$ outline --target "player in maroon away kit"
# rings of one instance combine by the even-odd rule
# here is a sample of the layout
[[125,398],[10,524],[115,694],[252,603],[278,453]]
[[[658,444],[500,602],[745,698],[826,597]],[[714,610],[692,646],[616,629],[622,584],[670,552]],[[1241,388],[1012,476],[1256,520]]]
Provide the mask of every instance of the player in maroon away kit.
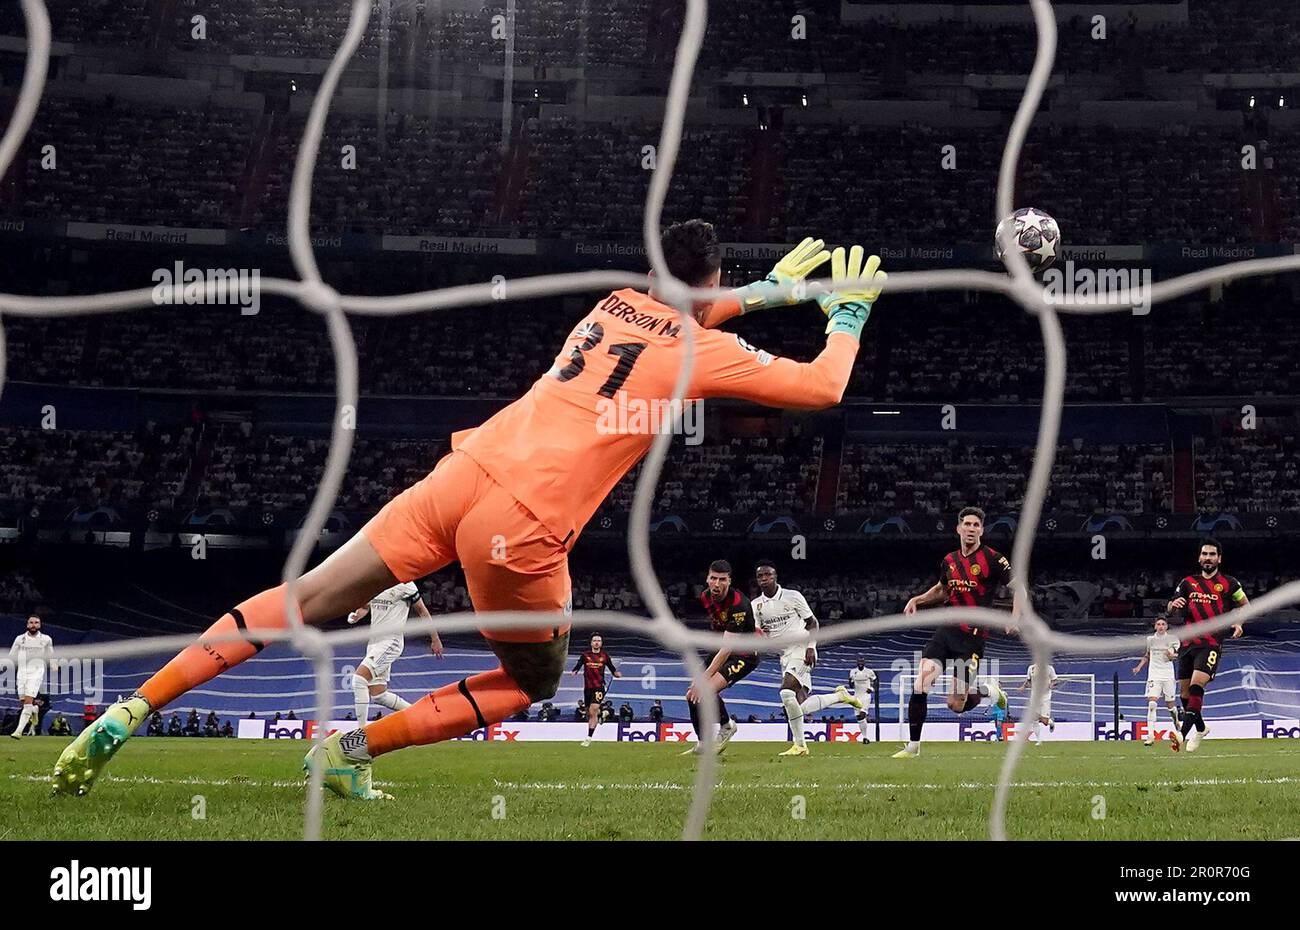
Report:
[[1175,728],[1171,748],[1176,753],[1185,744],[1188,752],[1195,751],[1209,731],[1202,716],[1205,688],[1220,668],[1223,646],[1227,639],[1241,637],[1244,631],[1241,624],[1213,633],[1196,632],[1197,625],[1216,618],[1230,610],[1245,606],[1249,601],[1239,581],[1221,572],[1222,548],[1216,539],[1204,539],[1199,552],[1200,573],[1186,576],[1180,582],[1167,606],[1169,615],[1181,614],[1184,619],[1177,674],[1183,706],[1181,728]]
[[605,699],[606,683],[605,672],[607,668],[614,678],[621,677],[610,655],[603,650],[603,640],[600,634],[595,634],[591,637],[589,651],[582,652],[571,673],[577,675],[581,670],[584,675],[584,702],[587,708],[588,720],[588,734],[581,744],[585,747],[590,745],[599,721],[600,709]]
[[[985,513],[978,507],[966,507],[959,512],[956,530],[961,546],[945,556],[939,565],[939,579],[929,590],[910,599],[904,609],[904,614],[914,614],[919,609],[941,605],[957,607],[992,607],[1000,586],[1010,584],[1012,575],[1011,565],[1006,557],[982,543]],[[982,699],[977,678],[978,667],[984,651],[988,632],[986,627],[963,623],[957,626],[946,625],[939,628],[924,648],[908,709],[909,741],[893,758],[913,758],[919,755],[921,735],[928,711],[928,692],[948,664],[952,664],[953,687],[947,697],[947,705],[955,713],[963,713],[977,707]],[[994,677],[986,677],[985,682],[992,702],[1004,713],[1007,708],[1007,698]]]

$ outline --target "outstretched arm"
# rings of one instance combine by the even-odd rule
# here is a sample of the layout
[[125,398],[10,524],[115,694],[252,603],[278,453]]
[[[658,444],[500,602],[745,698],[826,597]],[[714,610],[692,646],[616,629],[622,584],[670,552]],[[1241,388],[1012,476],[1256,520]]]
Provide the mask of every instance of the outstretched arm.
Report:
[[936,582],[932,587],[925,592],[910,599],[904,609],[905,614],[914,614],[920,609],[936,606],[946,601],[946,588],[940,583]]
[[777,288],[794,287],[806,280],[806,276],[831,259],[831,253],[825,249],[825,241],[807,237],[780,260],[763,280],[746,285],[731,292],[713,304],[701,322],[705,328],[715,328],[735,316],[766,308],[795,305],[809,298],[797,292],[788,297],[776,296]]
[[861,335],[873,304],[884,287],[886,275],[878,271],[880,258],[873,256],[863,265],[861,246],[854,246],[847,260],[845,250],[838,247],[832,255],[834,277],[858,282],[841,291],[821,293],[817,299],[828,319],[826,346],[813,362],[799,363],[757,350],[736,336],[715,331],[701,334],[696,347],[696,364],[690,392],[692,397],[731,397],[788,409],[821,409],[839,403],[850,378]]
[[[444,648],[439,635],[436,630],[430,630],[430,645],[432,654],[439,658],[443,656]],[[417,597],[412,606],[412,611],[418,619],[431,619],[431,615],[424,603],[422,598]]]

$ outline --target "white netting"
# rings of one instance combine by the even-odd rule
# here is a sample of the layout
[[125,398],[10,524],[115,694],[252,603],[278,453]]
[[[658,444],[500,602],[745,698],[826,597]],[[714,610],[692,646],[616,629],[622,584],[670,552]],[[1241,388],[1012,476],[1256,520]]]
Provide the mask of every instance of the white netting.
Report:
[[[371,13],[371,0],[352,0],[349,27],[312,103],[294,168],[289,200],[288,245],[299,280],[262,278],[264,292],[290,297],[324,317],[334,354],[337,385],[336,416],[325,469],[308,515],[286,561],[283,573],[291,627],[271,635],[258,631],[259,640],[285,640],[315,663],[318,720],[330,718],[334,646],[366,640],[368,629],[324,633],[302,624],[294,589],[336,499],[354,439],[345,413],[356,409],[358,360],[346,314],[395,314],[491,303],[497,299],[492,282],[387,297],[341,296],[321,279],[308,232],[312,179],[328,111],[343,71],[360,44]],[[972,269],[894,273],[888,290],[965,289],[1003,293],[1039,319],[1046,354],[1043,404],[1035,458],[1012,550],[1016,591],[1025,609],[1015,617],[983,609],[939,608],[920,615],[846,621],[818,632],[822,644],[875,632],[967,622],[1016,626],[1040,668],[1047,666],[1056,650],[1095,655],[1144,646],[1146,636],[1084,637],[1055,633],[1031,610],[1027,589],[1031,552],[1055,456],[1064,393],[1066,354],[1057,312],[1102,313],[1128,310],[1145,295],[1123,293],[1104,302],[1075,298],[1048,302],[1021,253],[1004,241],[1011,276]],[[636,489],[629,528],[629,547],[633,576],[653,619],[594,611],[574,612],[572,624],[648,634],[681,654],[698,688],[710,693],[696,649],[720,644],[720,634],[691,632],[672,616],[649,555],[649,512],[672,432],[663,430],[652,445]],[[661,298],[686,315],[693,299],[716,297],[716,291],[690,288],[668,272],[659,239],[661,217],[680,142],[694,66],[706,32],[707,0],[688,0],[684,28],[677,47],[658,153],[645,208],[644,239]],[[1014,176],[1023,142],[1049,80],[1056,48],[1056,22],[1050,0],[1029,0],[1037,30],[1036,59],[1004,149],[991,224],[1012,213]],[[28,53],[21,92],[0,145],[0,177],[6,173],[32,122],[44,88],[50,52],[51,28],[43,0],[20,0],[26,25]],[[42,297],[0,294],[0,314],[47,316],[112,312],[153,306],[157,289],[153,288],[75,297]],[[1300,256],[1237,262],[1178,277],[1153,286],[1147,299],[1156,303],[1238,278],[1300,269]],[[597,271],[540,276],[508,282],[510,300],[597,289],[644,286],[644,274]],[[407,624],[408,632],[445,631],[553,625],[554,615],[516,614],[456,614]],[[56,657],[101,658],[173,652],[195,641],[194,637],[160,636],[126,642],[55,650]],[[991,838],[1006,838],[1005,817],[1012,776],[1027,743],[1027,729],[1021,727],[1007,749],[990,818]],[[700,838],[713,792],[716,758],[707,750],[699,756],[695,790],[682,837]],[[1223,629],[1300,599],[1300,582],[1292,582],[1211,623],[1206,629]],[[317,766],[307,789],[304,837],[315,840],[321,835],[322,772]],[[675,388],[675,399],[683,398],[693,359],[690,327],[685,325],[687,351]],[[706,743],[717,724],[715,702],[702,701]],[[785,647],[756,636],[742,647],[774,653]],[[1044,682],[1034,681],[1027,712],[1032,715],[1040,704]],[[5,383],[4,338],[0,326],[0,391]]]

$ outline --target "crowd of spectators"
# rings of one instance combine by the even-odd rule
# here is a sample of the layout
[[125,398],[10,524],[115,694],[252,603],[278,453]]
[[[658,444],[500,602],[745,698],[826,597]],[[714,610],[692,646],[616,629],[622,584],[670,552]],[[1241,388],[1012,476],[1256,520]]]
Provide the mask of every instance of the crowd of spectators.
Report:
[[42,600],[42,596],[34,578],[30,572],[20,567],[13,567],[0,571],[0,612],[24,613],[33,610]]
[[149,420],[137,431],[8,428],[0,429],[0,499],[23,513],[50,518],[83,521],[90,525],[111,522],[131,507],[171,507],[183,485],[194,451],[196,437],[193,425],[161,426]]
[[[503,152],[499,121],[391,114],[385,120],[342,113],[330,117],[315,173],[311,220],[318,233],[368,232],[401,235],[638,239],[660,124],[650,120],[579,121],[571,116],[529,117]],[[725,241],[797,241],[806,234],[886,245],[942,246],[990,241],[987,206],[993,198],[1004,133],[985,128],[786,121],[785,125],[687,125],[664,215],[710,217]],[[286,221],[289,184],[305,121],[301,115],[263,122],[257,112],[215,107],[183,108],[46,94],[29,137],[25,164],[8,175],[18,191],[4,211],[32,219],[282,231]],[[1272,130],[1267,140],[1238,128],[1174,124],[1140,129],[1043,124],[1032,128],[1021,161],[1018,196],[1058,217],[1067,243],[1078,245],[1182,241],[1235,245],[1296,231],[1299,177],[1268,154],[1292,145],[1294,130]],[[1262,146],[1260,176],[1241,171],[1242,144]],[[48,145],[54,145],[58,168],[45,171]],[[1276,216],[1277,231],[1267,232],[1264,215]],[[955,152],[956,168],[944,164],[948,146]]]
[[[692,446],[674,441],[657,489],[654,507],[655,513],[698,512],[754,514],[789,511],[806,513],[813,509],[820,471],[824,439],[821,435],[807,436],[798,428],[783,436],[738,437]],[[637,466],[613,489],[602,510],[624,512],[630,509],[641,467]]]
[[[971,500],[978,501],[990,513],[1018,512],[1033,461],[1032,447],[978,445],[954,439],[946,443],[849,443],[845,444],[836,505],[842,511],[866,510],[888,513],[909,511],[933,515],[950,514]],[[1073,442],[1059,445],[1045,510],[1069,513],[1169,513],[1172,509],[1172,458],[1168,448],[1143,445],[1089,445]]]
[[[61,319],[11,318],[7,324],[11,378],[26,381],[106,387],[148,387],[222,391],[332,392],[336,382],[334,359],[322,321],[297,306],[268,296],[257,315],[241,315],[236,307],[149,308],[132,313]],[[1183,397],[1300,395],[1300,372],[1287,361],[1300,351],[1300,335],[1288,324],[1293,297],[1283,289],[1233,291],[1220,303],[1187,301],[1155,306],[1149,314],[1066,315],[1060,320],[1069,353],[1065,399],[1076,402],[1156,400]],[[938,294],[889,296],[875,308],[845,396],[917,402],[1026,402],[1042,397],[1043,342],[1037,321],[999,298]],[[523,393],[554,361],[568,332],[591,304],[584,298],[385,317],[356,317],[350,320],[359,355],[360,390],[365,394],[513,398]],[[820,351],[822,336],[815,307],[778,314],[754,314],[726,325],[754,345],[797,360],[810,360]]]
[[[329,447],[329,438],[255,433],[250,422],[221,426],[213,443],[211,455],[197,493],[205,508],[259,508],[269,510],[303,510],[309,505],[323,472]],[[337,501],[338,508],[374,513],[398,491],[422,479],[446,452],[447,442],[427,440],[380,440],[357,437],[354,441],[352,455]]]
[[5,212],[43,220],[63,219],[103,223],[135,223],[168,226],[229,228],[235,225],[243,175],[251,153],[257,122],[257,114],[207,105],[200,107],[150,107],[109,98],[88,99],[44,94],[26,145],[26,164],[9,175],[21,185],[21,196]]
[[[815,71],[880,73],[900,59],[912,71],[1025,72],[1034,58],[1034,30],[1028,11],[1018,22],[994,25],[951,20],[907,24],[879,17],[864,23],[841,22],[839,0],[723,0],[710,4],[709,25],[700,70]],[[211,7],[188,0],[48,0],[56,40],[94,45],[156,45],[189,51],[291,58],[328,58],[335,52],[346,30],[350,4],[292,0],[233,0]],[[1092,17],[1074,16],[1059,22],[1058,68],[1094,71],[1138,54],[1145,68],[1182,72],[1214,66],[1261,72],[1284,70],[1292,63],[1287,51],[1300,39],[1300,15],[1288,0],[1188,0],[1188,22],[1144,25],[1134,13],[1110,17],[1104,40],[1096,38]],[[650,69],[666,67],[681,28],[682,4],[671,0],[582,0],[575,11],[574,0],[535,0],[515,5],[513,45],[520,66],[566,67],[599,66]],[[357,59],[372,62],[386,43],[396,68],[415,62],[473,66],[498,64],[504,56],[506,2],[491,0],[469,6],[426,0],[391,0],[386,21],[376,0]],[[22,17],[13,3],[0,14],[0,32],[22,33]],[[193,17],[200,12],[206,19],[202,38],[195,37]],[[804,17],[800,28],[792,20],[796,13]]]
[[1205,511],[1266,512],[1297,509],[1300,505],[1300,451],[1294,430],[1272,432],[1240,430],[1216,437],[1196,437],[1194,445],[1196,500]]
[[[307,509],[322,474],[329,445],[327,436],[303,436],[254,428],[251,422],[208,423],[209,438],[200,444],[197,425],[161,427],[151,422],[132,432],[0,428],[0,501],[12,514],[106,526],[151,511],[205,515],[217,511],[295,514]],[[796,425],[779,434],[706,438],[700,446],[674,441],[652,506],[655,516],[697,514],[763,516],[812,513],[831,491],[821,485],[834,480],[834,513],[947,515],[973,499],[994,514],[1018,513],[1033,460],[1033,447],[1012,441],[850,440],[843,444],[836,473],[823,471],[824,433]],[[1197,512],[1276,512],[1300,510],[1300,469],[1294,424],[1272,420],[1269,429],[1237,429],[1198,435],[1191,450]],[[1061,442],[1045,507],[1048,513],[1172,514],[1174,506],[1173,453],[1169,446],[1135,443],[1086,443],[1078,439]],[[398,491],[421,479],[447,450],[447,440],[358,438],[337,504],[340,511],[372,514]],[[615,487],[597,516],[628,513],[640,465]],[[0,600],[31,602],[36,596],[19,575],[0,586]]]

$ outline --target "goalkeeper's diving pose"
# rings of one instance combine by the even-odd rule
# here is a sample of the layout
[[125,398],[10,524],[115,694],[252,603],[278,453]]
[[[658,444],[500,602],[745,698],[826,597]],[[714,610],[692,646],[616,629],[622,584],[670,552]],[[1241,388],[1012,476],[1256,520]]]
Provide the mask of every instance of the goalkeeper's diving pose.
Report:
[[[482,630],[501,665],[440,688],[407,708],[350,732],[333,734],[310,752],[304,766],[323,765],[326,788],[341,796],[365,799],[385,797],[371,785],[371,760],[397,749],[448,740],[508,717],[554,694],[566,664],[571,601],[567,557],[581,530],[615,484],[648,452],[657,429],[601,429],[611,403],[651,410],[668,408],[690,333],[694,343],[694,364],[686,398],[734,397],[784,408],[820,409],[841,401],[868,316],[886,281],[875,255],[865,260],[861,246],[828,252],[821,241],[807,239],[781,260],[767,277],[715,300],[696,302],[687,317],[662,301],[658,279],[650,273],[647,293],[631,288],[611,292],[571,331],[551,368],[524,395],[478,427],[452,435],[452,449],[427,476],[389,502],[358,533],[300,579],[295,590],[304,623],[318,625],[342,615],[380,592],[460,561],[476,612],[535,612],[548,618],[544,624]],[[250,596],[218,618],[203,636],[242,634],[240,640],[196,643],[183,650],[126,700],[112,706],[63,751],[54,768],[54,791],[84,795],[115,752],[149,714],[260,651],[265,633],[288,626],[284,585]],[[829,260],[840,290],[820,289],[815,298],[827,317],[825,347],[812,362],[801,363],[760,351],[716,326],[737,314],[799,302],[778,291],[797,284]],[[693,219],[665,229],[660,242],[669,272],[692,287],[710,288],[720,284],[720,246],[711,223]]]

